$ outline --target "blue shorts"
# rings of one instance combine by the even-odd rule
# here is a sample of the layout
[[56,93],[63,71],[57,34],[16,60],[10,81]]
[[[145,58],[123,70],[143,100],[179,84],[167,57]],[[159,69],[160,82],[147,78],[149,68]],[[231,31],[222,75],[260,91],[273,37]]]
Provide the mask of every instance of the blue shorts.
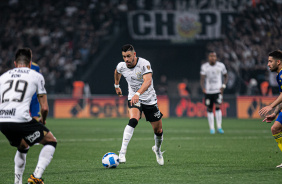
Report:
[[276,121],[280,122],[281,125],[282,123],[282,112],[279,112],[279,114],[276,120]]

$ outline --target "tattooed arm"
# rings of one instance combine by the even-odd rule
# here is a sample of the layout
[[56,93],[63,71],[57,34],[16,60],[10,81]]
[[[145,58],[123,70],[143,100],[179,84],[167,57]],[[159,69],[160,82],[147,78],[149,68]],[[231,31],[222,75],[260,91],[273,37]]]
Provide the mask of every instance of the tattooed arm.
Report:
[[265,122],[269,123],[273,121],[279,113],[280,111],[281,113],[282,106],[282,102],[276,106],[274,110],[273,112],[273,110],[269,111],[265,117],[266,118],[262,121]]
[[276,116],[280,111],[281,113],[282,106],[282,102],[276,106],[274,112],[273,112]]

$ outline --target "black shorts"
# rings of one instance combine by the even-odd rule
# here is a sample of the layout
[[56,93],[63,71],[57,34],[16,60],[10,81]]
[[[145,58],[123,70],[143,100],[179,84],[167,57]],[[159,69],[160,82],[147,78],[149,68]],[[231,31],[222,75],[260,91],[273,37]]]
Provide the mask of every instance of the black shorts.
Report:
[[20,144],[23,138],[30,147],[36,143],[39,143],[43,138],[49,131],[42,123],[40,123],[34,119],[33,118],[30,122],[24,123],[6,122],[0,123],[0,130],[7,138],[12,146],[18,147]]
[[142,112],[143,112],[146,118],[146,121],[153,122],[159,121],[162,117],[163,115],[160,111],[157,104],[152,105],[148,105],[142,104],[139,102],[135,104],[134,103],[131,107],[130,101],[128,101],[128,107],[131,108],[135,108],[139,109],[140,113],[140,120],[141,118]]
[[213,108],[213,104],[218,104],[219,106],[222,102],[222,95],[221,93],[218,93],[214,94],[205,94],[205,104],[208,108],[212,109]]

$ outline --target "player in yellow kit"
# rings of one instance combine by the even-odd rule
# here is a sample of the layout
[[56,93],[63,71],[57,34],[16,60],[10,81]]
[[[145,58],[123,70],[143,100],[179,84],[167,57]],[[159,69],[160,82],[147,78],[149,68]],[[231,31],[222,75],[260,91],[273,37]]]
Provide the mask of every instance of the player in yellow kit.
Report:
[[[267,106],[261,109],[259,112],[260,115],[264,116],[269,112],[275,107],[275,111],[271,114],[267,116],[266,117],[263,121],[270,122],[275,119],[275,118],[278,113],[278,116],[271,128],[271,131],[273,136],[278,144],[279,149],[282,151],[282,114],[281,110],[282,106],[281,104],[282,100],[282,51],[278,50],[271,52],[269,55],[268,61],[268,65],[269,69],[273,72],[277,72],[277,77],[276,77],[279,88],[280,95],[278,97],[274,102]],[[281,164],[275,167],[279,168],[282,168],[282,164]]]

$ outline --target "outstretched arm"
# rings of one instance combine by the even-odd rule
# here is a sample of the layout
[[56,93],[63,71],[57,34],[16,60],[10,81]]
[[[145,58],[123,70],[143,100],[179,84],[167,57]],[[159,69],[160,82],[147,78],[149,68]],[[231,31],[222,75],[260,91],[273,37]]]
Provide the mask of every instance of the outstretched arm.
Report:
[[274,120],[279,113],[280,112],[281,112],[282,107],[282,103],[281,103],[277,105],[272,113],[271,113],[264,118],[263,122],[265,122],[269,123]]
[[267,106],[266,106],[259,111],[260,116],[261,115],[265,115],[266,114],[276,106],[282,102],[282,93],[280,93],[280,94],[274,102]]
[[273,108],[282,102],[282,93],[280,93],[280,95],[278,97],[270,106]]
[[280,111],[281,113],[282,106],[282,102],[276,106],[274,112],[273,112],[276,116]]

